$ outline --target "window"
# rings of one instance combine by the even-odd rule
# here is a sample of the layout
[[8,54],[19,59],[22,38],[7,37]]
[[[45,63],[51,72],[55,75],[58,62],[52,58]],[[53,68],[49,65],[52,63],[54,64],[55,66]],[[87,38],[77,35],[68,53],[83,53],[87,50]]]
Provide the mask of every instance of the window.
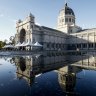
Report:
[[83,48],[87,48],[87,44],[83,44]]
[[58,44],[56,44],[56,48],[58,48]]
[[35,43],[35,38],[33,38],[33,43]]
[[65,22],[68,22],[68,18],[65,18]]
[[62,22],[64,22],[64,19],[62,19]]
[[75,21],[76,20],[72,19],[72,22],[75,23]]
[[93,43],[89,43],[89,48],[93,48]]
[[96,42],[95,44],[95,49],[96,47]]
[[69,18],[69,22],[71,22],[71,18]]
[[28,43],[28,38],[27,41]]
[[52,45],[52,48],[54,48],[54,42]]
[[81,44],[77,44],[77,48],[81,48]]
[[59,48],[61,48],[61,44],[59,44]]
[[17,31],[18,32],[19,32],[18,28]]
[[27,30],[29,28],[28,24],[27,26]]
[[30,41],[31,43],[31,39],[30,37]]
[[65,44],[63,44],[63,48],[65,48]]
[[31,28],[33,28],[33,25],[31,25]]
[[48,44],[47,42],[47,48],[51,47],[50,46],[49,42]]
[[70,31],[72,34],[72,29]]

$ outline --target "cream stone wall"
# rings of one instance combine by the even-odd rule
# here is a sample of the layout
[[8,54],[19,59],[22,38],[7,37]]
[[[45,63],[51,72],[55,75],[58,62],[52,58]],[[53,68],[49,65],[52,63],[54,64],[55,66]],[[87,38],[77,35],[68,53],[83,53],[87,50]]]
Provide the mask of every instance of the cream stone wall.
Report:
[[96,31],[96,29],[86,29],[88,30],[77,32],[79,33],[70,34],[71,36],[76,37],[77,37],[77,41],[75,37],[75,39],[71,38],[70,37],[71,43],[74,41],[76,41],[78,43],[85,43],[89,42],[92,43],[96,42],[95,39],[96,41],[96,35],[95,37]]
[[[41,44],[42,44],[44,50],[62,50],[66,47],[63,47],[66,42],[66,38],[67,34],[64,33],[55,29],[50,28],[43,26],[36,25],[35,23],[34,16],[33,18],[31,14],[31,17],[29,14],[29,18],[28,16],[24,21],[20,21],[20,19],[18,23],[17,21],[17,27],[16,25],[17,32],[15,36],[16,45],[19,41],[20,43],[20,33],[22,29],[24,29],[26,33],[25,40],[22,42],[30,42],[34,44],[34,43],[39,42]],[[58,48],[56,47],[57,45],[58,47]]]
[[[95,49],[96,47],[96,28],[90,29],[88,29],[82,30],[82,28],[76,25],[75,22],[76,20],[74,12],[69,6],[68,8],[67,2],[64,7],[60,10],[58,17],[57,25],[57,29],[54,29],[43,26],[36,25],[35,22],[35,17],[30,13],[23,21],[19,20],[18,21],[16,24],[16,29],[17,33],[15,35],[15,43],[16,43],[15,45],[19,43],[20,41],[21,43],[20,39],[26,39],[22,41],[25,42],[31,42],[33,44],[37,42],[38,42],[42,45],[42,49],[47,50],[66,50],[68,46],[70,47],[74,47],[73,49],[77,50],[79,45],[80,49]],[[20,33],[22,29],[24,29],[26,33],[25,38],[23,38],[20,34]]]

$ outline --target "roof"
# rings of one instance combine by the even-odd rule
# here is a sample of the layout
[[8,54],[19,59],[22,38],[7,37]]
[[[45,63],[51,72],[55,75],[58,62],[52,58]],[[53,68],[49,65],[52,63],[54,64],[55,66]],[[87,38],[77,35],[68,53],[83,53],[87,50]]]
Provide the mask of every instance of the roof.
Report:
[[43,46],[39,43],[37,42],[33,45],[36,46],[41,47]]
[[71,15],[75,16],[74,11],[69,7],[68,7],[67,3],[66,3],[63,9],[60,10],[62,11],[66,14],[64,15]]
[[36,27],[40,28],[42,26],[35,24],[35,28]]
[[24,45],[27,46],[32,46],[34,45],[30,42],[28,42]]
[[17,47],[21,45],[20,41],[19,43],[14,46]]
[[24,42],[19,46],[27,46],[25,44],[27,43],[25,42]]
[[[69,34],[72,35],[78,34],[91,33],[96,32],[96,28],[93,28],[89,29],[84,29],[79,31],[75,33]],[[93,32],[93,30],[94,30],[94,31]]]
[[42,26],[43,29],[54,31],[63,33],[66,34],[64,32],[54,29],[48,27]]
[[67,6],[67,2],[65,5],[65,14],[68,15],[74,15],[75,16],[74,12],[71,8]]
[[2,48],[14,48],[14,46],[12,45],[6,45]]

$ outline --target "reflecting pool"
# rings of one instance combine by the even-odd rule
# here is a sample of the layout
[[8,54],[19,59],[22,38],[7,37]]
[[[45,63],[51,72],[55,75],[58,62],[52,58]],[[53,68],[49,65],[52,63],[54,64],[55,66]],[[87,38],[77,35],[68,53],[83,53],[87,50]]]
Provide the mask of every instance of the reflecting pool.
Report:
[[95,52],[87,52],[77,53],[71,52],[66,54],[64,53],[47,52],[49,53],[43,54],[38,53],[31,55],[21,55],[15,56],[17,55],[12,55],[0,56],[0,96],[96,96],[96,59]]

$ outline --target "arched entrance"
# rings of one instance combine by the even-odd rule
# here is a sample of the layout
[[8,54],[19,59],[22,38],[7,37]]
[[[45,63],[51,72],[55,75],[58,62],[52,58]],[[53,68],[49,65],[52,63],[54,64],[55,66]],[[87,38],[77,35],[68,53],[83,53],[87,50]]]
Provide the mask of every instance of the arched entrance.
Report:
[[20,59],[20,65],[19,65],[22,72],[24,72],[26,69],[26,61],[22,56]]
[[[26,41],[26,33],[25,29],[21,29],[20,34],[20,42],[21,44]],[[24,50],[26,49],[25,46],[21,46],[20,49],[21,51],[21,49]]]
[[26,33],[25,29],[21,29],[20,34],[20,43],[21,43],[25,42],[26,38]]

